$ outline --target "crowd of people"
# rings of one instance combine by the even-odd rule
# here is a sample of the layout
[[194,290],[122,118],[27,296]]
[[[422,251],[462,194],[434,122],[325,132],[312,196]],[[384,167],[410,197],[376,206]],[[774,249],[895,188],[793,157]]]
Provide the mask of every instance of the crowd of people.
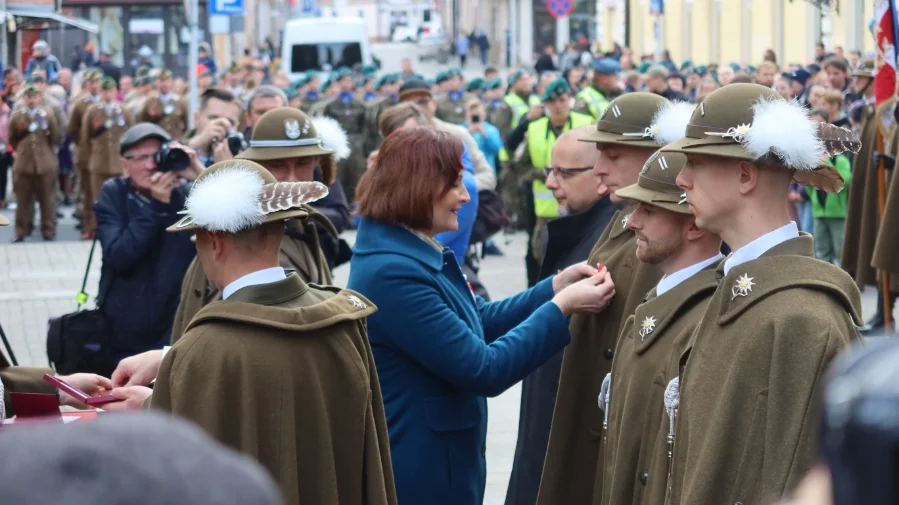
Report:
[[[892,346],[850,359],[828,379],[831,362],[857,339],[862,326],[860,285],[877,285],[879,271],[899,273],[893,221],[876,213],[877,165],[895,165],[896,129],[888,130],[881,149],[875,139],[882,117],[894,118],[896,97],[874,109],[874,60],[821,51],[814,64],[779,66],[770,50],[759,67],[675,65],[666,53],[660,62],[636,64],[627,48],[600,55],[569,46],[558,58],[549,47],[535,69],[487,70],[470,81],[459,68],[425,79],[406,61],[398,74],[362,66],[290,80],[262,59],[233,64],[221,73],[201,62],[199,106],[190,130],[184,84],[168,70],[142,67],[116,80],[99,69],[58,69],[55,80],[39,65],[24,79],[11,67],[4,74],[6,108],[0,118],[17,203],[14,242],[34,233],[34,201],[39,204],[43,239],[54,240],[58,200],[77,199],[83,239],[99,244],[104,255],[96,309],[103,322],[84,344],[53,358],[56,368],[80,372],[60,377],[91,396],[112,395],[101,407],[109,412],[151,409],[193,422],[214,439],[258,462],[277,486],[284,503],[480,505],[486,488],[487,400],[523,380],[518,439],[506,505],[772,503],[794,492],[802,504],[807,493],[847,493],[836,481],[852,472],[842,468],[853,437],[832,435],[856,420],[844,405],[873,393],[897,367],[867,367],[861,380],[858,362],[895,356]],[[528,290],[502,301],[489,301],[477,290],[477,255],[504,253],[490,237],[505,227],[526,231]],[[42,379],[49,369],[9,366],[0,354],[0,383],[7,392],[58,394],[59,403],[84,408],[83,402]],[[259,503],[270,503],[269,483],[256,480],[258,468],[227,463],[237,482],[249,478]],[[887,189],[886,216],[899,215],[899,182]],[[332,269],[350,263],[348,288],[333,287]],[[14,396],[7,395],[0,418],[16,414]],[[862,329],[882,327],[883,312]],[[356,228],[352,248],[340,235]]]

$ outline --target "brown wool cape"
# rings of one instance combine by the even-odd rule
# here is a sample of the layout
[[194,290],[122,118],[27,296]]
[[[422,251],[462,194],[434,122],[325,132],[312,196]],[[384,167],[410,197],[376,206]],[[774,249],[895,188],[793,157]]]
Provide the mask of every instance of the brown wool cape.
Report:
[[[794,488],[816,461],[816,434],[819,417],[815,407],[820,383],[833,357],[859,336],[854,324],[860,324],[860,293],[852,278],[835,266],[814,259],[812,236],[804,234],[772,248],[759,258],[733,267],[725,276],[722,263],[718,273],[723,276],[696,331],[680,382],[680,407],[677,420],[672,485],[671,505],[772,504]],[[752,282],[750,290],[737,291],[741,278]]]
[[[294,270],[305,282],[320,285],[329,285],[332,281],[331,272],[320,246],[315,224],[318,223],[335,236],[337,232],[327,217],[307,206],[303,206],[309,213],[309,217],[302,220],[293,219],[286,221],[287,228],[303,235],[306,240],[293,237],[287,234],[283,237],[280,250],[280,265],[288,270]],[[193,317],[205,306],[214,301],[221,300],[221,293],[208,280],[200,262],[196,257],[190,265],[182,283],[180,302],[175,315],[172,331],[172,343],[178,341],[186,330]]]
[[634,209],[628,208],[617,212],[588,257],[588,263],[594,266],[599,263],[607,266],[616,288],[616,293],[610,304],[602,313],[595,315],[574,315],[570,322],[571,343],[565,349],[543,474],[538,495],[538,505],[573,505],[594,503],[594,496],[600,496],[603,471],[599,464],[603,417],[597,401],[603,379],[610,370],[621,325],[662,277],[657,266],[641,263],[636,256],[636,240],[633,232],[626,228],[626,219]]
[[[899,293],[899,177],[895,177],[895,168],[888,172],[888,187],[886,204],[883,218],[880,223],[871,265],[880,271],[884,270],[890,273],[891,290]],[[884,148],[884,152],[895,157],[899,152],[899,128],[892,116],[893,112],[891,108],[886,111],[890,114],[892,127],[885,137],[886,142]],[[889,102],[895,104],[897,98],[893,97]]]
[[[717,287],[716,268],[719,263],[714,263],[657,297],[655,288],[623,325],[612,367],[611,398],[606,445],[603,452],[604,479],[602,500],[594,500],[595,505],[662,505],[665,501],[669,463],[667,438],[670,426],[664,403],[664,393],[669,382],[678,376],[680,357],[687,349],[693,333],[705,312],[709,300]],[[650,318],[654,324],[643,326]]]
[[852,174],[840,265],[862,285],[873,285],[877,283],[877,274],[871,263],[878,231],[879,214],[878,203],[878,171],[873,159],[876,148],[876,137],[880,115],[884,104],[874,112],[873,105],[865,107],[860,135],[862,146],[853,162]]
[[185,334],[166,355],[162,363],[150,405],[196,423],[217,440],[258,460],[277,481],[287,504],[396,505],[396,497],[383,402],[364,319],[377,309],[366,299],[353,291],[307,285],[293,272],[283,281],[241,288],[227,299],[209,304],[194,317]]

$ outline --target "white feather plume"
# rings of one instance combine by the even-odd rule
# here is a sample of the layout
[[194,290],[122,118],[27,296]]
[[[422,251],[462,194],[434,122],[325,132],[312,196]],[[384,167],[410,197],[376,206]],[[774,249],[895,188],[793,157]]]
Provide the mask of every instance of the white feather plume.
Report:
[[658,144],[665,145],[676,141],[685,136],[686,129],[695,109],[695,105],[685,102],[667,102],[656,113],[652,121],[654,133],[653,137]]
[[262,224],[264,215],[260,207],[260,199],[265,182],[256,172],[245,168],[225,168],[217,171],[197,182],[191,190],[186,202],[186,210],[195,225],[207,230],[220,232],[235,233]]
[[763,99],[754,105],[752,124],[745,136],[743,147],[757,159],[771,152],[779,157],[787,167],[797,170],[810,171],[818,168],[822,159],[827,155],[824,146],[818,135],[818,124],[809,117],[809,111],[795,102],[788,102],[779,98],[775,99]]
[[334,151],[334,156],[337,161],[343,160],[349,157],[351,150],[347,133],[335,119],[328,117],[315,117],[312,121],[318,135],[324,148]]

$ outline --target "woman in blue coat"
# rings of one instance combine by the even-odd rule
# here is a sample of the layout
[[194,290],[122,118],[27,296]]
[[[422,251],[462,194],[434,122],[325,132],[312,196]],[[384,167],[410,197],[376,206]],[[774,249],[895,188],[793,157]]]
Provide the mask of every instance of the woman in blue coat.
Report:
[[458,212],[470,198],[462,181],[462,143],[450,135],[422,127],[398,130],[383,141],[376,166],[364,174],[357,191],[361,217],[348,286],[366,295],[379,309],[368,319],[369,335],[384,398],[399,505],[481,505],[486,481],[485,451],[487,422],[486,397],[501,394],[569,343],[568,316],[575,311],[601,312],[615,292],[607,272],[578,264],[522,293],[500,302],[487,303],[473,295],[451,250],[440,245],[433,236],[458,228]]

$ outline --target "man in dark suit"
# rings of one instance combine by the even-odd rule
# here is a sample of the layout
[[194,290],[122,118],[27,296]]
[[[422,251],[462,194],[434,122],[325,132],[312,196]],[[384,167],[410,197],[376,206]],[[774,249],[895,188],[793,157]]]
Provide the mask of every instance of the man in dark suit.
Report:
[[[596,129],[592,125],[568,131],[560,136],[553,147],[546,185],[558,202],[561,217],[549,222],[546,249],[539,275],[540,280],[550,277],[560,270],[586,259],[618,208],[605,195],[607,191],[592,169],[600,153],[593,144],[577,141]],[[553,413],[562,360],[560,351],[523,380],[518,439],[505,505],[532,505],[536,503]]]

